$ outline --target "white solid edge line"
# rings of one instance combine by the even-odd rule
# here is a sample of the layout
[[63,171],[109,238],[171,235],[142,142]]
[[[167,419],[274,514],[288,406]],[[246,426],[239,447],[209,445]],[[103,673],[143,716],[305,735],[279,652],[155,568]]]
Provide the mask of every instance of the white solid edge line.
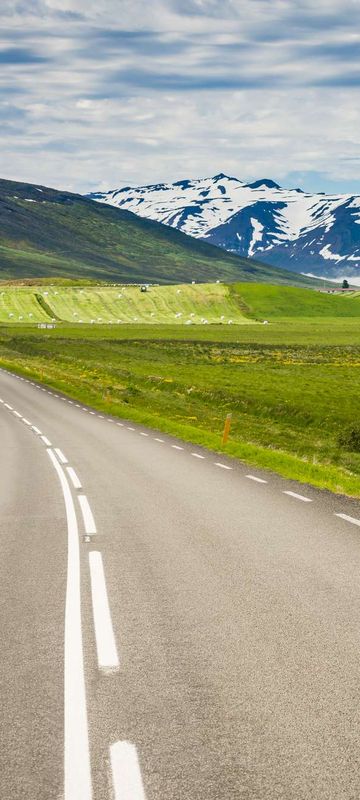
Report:
[[284,491],[283,493],[296,499],[305,502],[312,502],[312,499],[308,498],[291,491]]
[[251,480],[262,484],[266,484],[267,482],[267,481],[261,478],[249,474],[245,476],[246,478]]
[[91,535],[96,534],[97,531],[93,515],[86,495],[79,495],[78,498],[83,518],[86,534]]
[[52,446],[51,443],[47,437],[43,435],[40,436],[40,437],[43,442],[47,447],[51,447]]
[[214,462],[215,465],[219,467],[227,470],[231,470],[233,468],[229,466],[221,463],[219,462]]
[[68,462],[68,460],[60,449],[61,448],[54,448],[54,450],[58,458],[62,464],[67,464]]
[[93,614],[96,642],[98,662],[99,668],[105,670],[117,670],[119,667],[119,661],[113,628],[110,610],[101,553],[97,551],[91,551],[89,554],[89,560]]
[[59,478],[65,502],[68,532],[68,546],[67,579],[65,612],[64,673],[64,800],[91,800],[92,794],[85,684],[81,615],[80,572],[80,562],[78,528],[75,509],[69,485],[64,472],[51,449],[46,450]]
[[82,485],[74,469],[73,468],[68,466],[66,469],[68,474],[75,489],[81,489]]
[[146,800],[136,746],[131,743],[124,741],[120,741],[110,746],[110,757],[114,795],[114,800]]
[[190,454],[194,457],[201,459],[205,459],[205,456],[194,452],[193,452]]
[[360,520],[352,517],[348,515],[341,513],[335,513],[335,517],[336,516],[342,519],[355,525],[360,526]]

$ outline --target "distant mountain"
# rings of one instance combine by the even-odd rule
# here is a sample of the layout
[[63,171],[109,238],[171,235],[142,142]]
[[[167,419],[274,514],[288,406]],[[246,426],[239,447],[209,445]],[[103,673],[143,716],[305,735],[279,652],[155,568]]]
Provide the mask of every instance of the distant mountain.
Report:
[[128,211],[95,203],[82,196],[37,185],[0,180],[0,279],[49,276],[83,278],[109,281],[174,283],[195,281],[253,281],[305,285],[306,279],[255,261],[227,253],[207,243],[195,240],[181,232],[146,219],[141,219]]
[[360,195],[339,195],[311,194],[298,189],[284,189],[272,180],[261,179],[249,184],[221,173],[210,178],[178,181],[174,183],[145,186],[126,186],[114,191],[88,194],[91,199],[129,210],[139,215],[165,224],[243,257],[255,257],[264,262],[296,272],[335,279],[346,277],[360,280]]

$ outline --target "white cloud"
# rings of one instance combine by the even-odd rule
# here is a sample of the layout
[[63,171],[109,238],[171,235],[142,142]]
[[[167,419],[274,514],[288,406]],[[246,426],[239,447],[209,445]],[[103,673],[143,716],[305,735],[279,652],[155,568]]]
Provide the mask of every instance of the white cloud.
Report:
[[356,31],[360,16],[359,0],[299,0],[163,0],[52,0],[3,0],[1,7],[3,42],[0,52],[0,91],[7,92],[1,115],[0,141],[3,177],[34,181],[81,190],[130,182],[146,182],[227,171],[244,179],[265,176],[281,179],[291,172],[320,172],[345,183],[360,177],[360,112],[355,94],[360,82],[356,53],[359,41]]

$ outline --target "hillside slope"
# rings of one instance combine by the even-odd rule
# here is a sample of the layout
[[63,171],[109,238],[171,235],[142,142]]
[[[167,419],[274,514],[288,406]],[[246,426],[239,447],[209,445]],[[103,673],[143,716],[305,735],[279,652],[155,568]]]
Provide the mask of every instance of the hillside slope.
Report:
[[225,253],[221,250],[156,222],[139,218],[130,212],[95,203],[81,196],[40,186],[0,180],[0,278],[11,278],[39,276],[70,276],[114,281],[176,283],[194,280],[209,281],[219,279],[231,281],[237,280],[262,281],[276,283],[294,283],[291,274],[266,265]]
[[104,193],[100,192],[88,195],[94,200],[132,211],[140,216],[158,221],[243,257],[255,257],[264,262],[296,272],[316,275],[339,280],[346,277],[360,284],[360,196],[313,194],[304,192],[300,189],[284,189],[273,181],[265,179],[248,184],[236,178],[220,174],[210,178],[178,181],[172,184],[158,184],[147,186],[127,186],[117,190]]

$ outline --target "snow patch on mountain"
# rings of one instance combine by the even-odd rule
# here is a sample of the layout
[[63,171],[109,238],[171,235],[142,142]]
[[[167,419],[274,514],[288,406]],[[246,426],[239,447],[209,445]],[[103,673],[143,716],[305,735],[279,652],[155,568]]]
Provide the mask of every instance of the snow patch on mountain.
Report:
[[128,210],[138,215],[176,228],[191,236],[202,239],[239,255],[253,257],[294,271],[334,278],[347,271],[347,278],[360,274],[360,196],[312,194],[298,188],[290,189],[283,188],[273,180],[264,178],[251,183],[220,173],[210,178],[186,179],[169,184],[162,183],[146,186],[127,186],[107,192],[96,192],[88,195],[91,199]]

